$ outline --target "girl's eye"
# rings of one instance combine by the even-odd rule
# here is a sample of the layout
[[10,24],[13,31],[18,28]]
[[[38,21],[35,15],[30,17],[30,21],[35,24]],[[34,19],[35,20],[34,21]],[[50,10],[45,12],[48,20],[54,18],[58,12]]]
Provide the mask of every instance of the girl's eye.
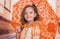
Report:
[[28,14],[26,12],[23,14]]
[[32,12],[29,13],[32,14]]

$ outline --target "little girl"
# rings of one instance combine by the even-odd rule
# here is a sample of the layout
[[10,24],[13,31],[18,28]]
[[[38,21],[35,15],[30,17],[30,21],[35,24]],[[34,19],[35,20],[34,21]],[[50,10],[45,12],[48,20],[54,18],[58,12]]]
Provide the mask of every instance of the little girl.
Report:
[[40,39],[40,25],[41,27],[40,22],[37,21],[39,17],[37,9],[38,8],[34,5],[28,5],[25,7],[24,8],[21,15],[21,26],[20,30],[19,39]]

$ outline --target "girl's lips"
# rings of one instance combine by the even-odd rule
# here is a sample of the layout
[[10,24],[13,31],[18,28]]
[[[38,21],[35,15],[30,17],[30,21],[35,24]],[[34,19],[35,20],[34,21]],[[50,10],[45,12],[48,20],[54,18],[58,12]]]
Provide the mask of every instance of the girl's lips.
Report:
[[26,18],[31,18],[31,16],[30,16]]

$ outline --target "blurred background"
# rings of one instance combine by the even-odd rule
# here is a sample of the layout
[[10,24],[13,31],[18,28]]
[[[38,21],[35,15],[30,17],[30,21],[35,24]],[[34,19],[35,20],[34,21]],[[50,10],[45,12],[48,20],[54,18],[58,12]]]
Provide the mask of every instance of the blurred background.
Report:
[[10,38],[11,39],[13,35],[14,31],[15,32],[11,24],[11,14],[12,16],[11,9],[11,0],[0,0],[0,39],[9,39]]
[[[0,39],[4,38],[3,39],[8,39],[9,38],[9,39],[15,39],[16,38],[16,34],[15,34],[14,28],[12,27],[12,25],[11,25],[12,13],[11,13],[12,12],[12,7],[15,3],[18,2],[19,0],[0,0]],[[52,6],[52,9],[54,10],[55,13],[55,12],[59,19],[59,22],[60,22],[60,0],[47,0],[48,2]],[[60,33],[59,32],[60,32],[60,29],[58,28],[57,30],[56,39],[60,39]],[[60,25],[58,27],[60,27]],[[8,37],[8,38],[5,37]],[[58,30],[59,29],[59,30]]]

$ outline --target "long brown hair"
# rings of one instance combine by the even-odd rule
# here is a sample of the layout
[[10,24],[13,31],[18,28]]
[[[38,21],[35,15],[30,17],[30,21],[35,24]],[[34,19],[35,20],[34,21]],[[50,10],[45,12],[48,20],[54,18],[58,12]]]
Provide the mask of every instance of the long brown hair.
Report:
[[22,25],[26,24],[27,23],[28,23],[24,16],[24,11],[25,13],[26,8],[31,7],[32,7],[34,11],[37,15],[34,19],[34,21],[38,20],[39,16],[37,8],[33,3],[33,5],[29,5],[25,6],[23,10],[22,9],[21,20]]

